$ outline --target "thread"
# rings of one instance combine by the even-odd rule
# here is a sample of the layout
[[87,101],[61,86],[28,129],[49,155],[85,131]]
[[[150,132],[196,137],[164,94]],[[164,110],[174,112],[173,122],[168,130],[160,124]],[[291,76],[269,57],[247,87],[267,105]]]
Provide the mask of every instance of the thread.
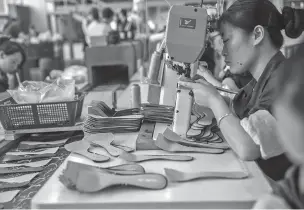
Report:
[[141,103],[141,99],[140,86],[137,84],[133,84],[131,88],[131,108],[140,108]]

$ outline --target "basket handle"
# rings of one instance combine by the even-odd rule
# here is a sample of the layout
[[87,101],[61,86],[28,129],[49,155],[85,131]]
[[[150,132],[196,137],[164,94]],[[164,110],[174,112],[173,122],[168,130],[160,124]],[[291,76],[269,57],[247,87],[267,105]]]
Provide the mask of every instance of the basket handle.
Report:
[[79,101],[84,99],[84,98],[88,93],[87,92],[83,92],[83,94],[82,92],[80,96],[77,96],[79,97],[75,100],[79,100]]

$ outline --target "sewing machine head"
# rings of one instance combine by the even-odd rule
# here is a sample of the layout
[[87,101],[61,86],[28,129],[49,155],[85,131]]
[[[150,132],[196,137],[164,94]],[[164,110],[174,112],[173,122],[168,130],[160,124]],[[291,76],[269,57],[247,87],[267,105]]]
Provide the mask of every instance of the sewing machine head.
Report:
[[164,60],[165,64],[163,69],[160,69],[161,83],[160,104],[174,106],[176,101],[176,86],[181,74],[189,79],[197,74],[198,62],[205,50],[208,37],[208,33],[210,29],[210,18],[208,15],[206,8],[190,6],[175,5],[170,8],[167,21],[167,25],[164,42],[166,47],[166,56],[164,56]]
[[172,61],[176,61],[182,63],[186,63],[190,64],[196,62],[204,52],[206,44],[206,37],[208,20],[208,16],[206,8],[201,8],[189,6],[174,5],[170,9],[168,18],[167,23],[166,36],[166,43],[167,51]]
[[[208,16],[207,9],[202,7],[185,6],[175,5],[170,8],[167,24],[165,39],[167,49],[166,50],[168,55],[167,60],[167,69],[164,71],[176,71],[178,75],[183,75],[187,78],[190,78],[196,75],[198,67],[198,62],[205,50],[208,37],[208,33],[212,31],[211,25],[213,20]],[[175,106],[175,110],[173,127],[173,131],[180,135],[185,135],[189,128],[190,121],[193,102],[193,96],[192,91],[179,86],[176,93],[177,77],[172,78],[172,74],[164,73],[163,96],[163,101],[168,102],[169,96],[175,88],[176,97],[174,102]]]
[[193,66],[198,62],[205,50],[208,37],[208,32],[212,31],[212,18],[208,16],[207,9],[203,7],[184,6],[180,5],[175,5],[170,8],[168,17],[167,24],[165,39],[167,50],[169,57],[169,68],[171,68],[179,74],[189,78],[196,74],[197,66]]

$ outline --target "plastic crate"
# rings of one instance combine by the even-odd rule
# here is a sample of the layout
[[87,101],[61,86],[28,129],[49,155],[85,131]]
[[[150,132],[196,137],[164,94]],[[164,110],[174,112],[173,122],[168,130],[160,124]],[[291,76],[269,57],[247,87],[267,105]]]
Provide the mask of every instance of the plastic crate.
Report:
[[82,111],[83,103],[85,94],[81,94],[76,96],[74,101],[56,102],[47,103],[25,104],[16,104],[12,97],[5,99],[0,102],[0,118],[2,125],[5,130],[14,130],[42,128],[63,127],[74,126],[77,120],[80,116]]

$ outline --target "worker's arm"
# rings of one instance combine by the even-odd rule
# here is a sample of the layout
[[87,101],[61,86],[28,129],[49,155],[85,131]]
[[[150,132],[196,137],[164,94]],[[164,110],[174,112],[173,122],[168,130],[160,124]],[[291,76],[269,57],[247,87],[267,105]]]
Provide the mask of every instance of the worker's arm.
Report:
[[198,71],[198,75],[202,76],[205,80],[214,86],[221,87],[222,85],[222,83],[215,78],[209,70],[204,67],[200,65]]
[[82,22],[87,19],[83,16],[75,13],[73,13],[73,18],[78,21],[81,22]]
[[[212,109],[216,119],[220,124],[219,126],[223,135],[231,147],[242,160],[249,161],[256,160],[261,156],[260,147],[255,143],[251,137],[245,130],[242,126],[240,120],[237,116],[233,115],[229,107],[226,103],[224,99],[212,85],[206,82],[201,81],[200,83],[196,83],[180,81],[179,84],[186,87],[192,89],[196,103],[201,106],[205,106]],[[226,117],[225,117],[219,122],[220,119],[227,114],[230,114]]]
[[[220,128],[223,135],[229,144],[232,148],[242,160],[248,161],[252,161],[258,159],[261,155],[259,146],[255,144],[255,143],[249,135],[244,129],[241,124],[240,119],[234,115],[230,115],[224,118],[220,123]],[[214,101],[212,102],[213,106],[211,107],[214,114],[217,120],[224,116],[228,113],[232,113],[228,106],[222,97],[220,97],[213,99]]]

